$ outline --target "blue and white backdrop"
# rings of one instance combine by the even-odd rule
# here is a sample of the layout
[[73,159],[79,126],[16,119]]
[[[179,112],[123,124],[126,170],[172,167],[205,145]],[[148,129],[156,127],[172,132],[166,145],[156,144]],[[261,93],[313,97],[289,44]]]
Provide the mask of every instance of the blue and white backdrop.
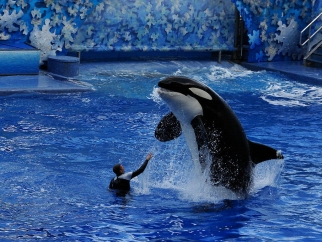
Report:
[[234,50],[235,9],[237,8],[245,22],[250,48],[248,59],[251,62],[261,61],[294,60],[301,59],[307,50],[298,46],[300,32],[321,10],[322,0],[195,0],[191,1],[179,0],[41,0],[0,0],[0,40],[12,42],[28,42],[42,51],[42,61],[50,54],[69,51],[172,51],[201,51]]

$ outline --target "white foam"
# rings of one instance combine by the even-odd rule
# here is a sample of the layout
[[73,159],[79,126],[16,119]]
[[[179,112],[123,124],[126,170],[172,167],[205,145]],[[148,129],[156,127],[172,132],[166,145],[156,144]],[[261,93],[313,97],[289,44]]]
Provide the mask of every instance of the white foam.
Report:
[[[181,195],[180,196],[181,199],[190,201],[195,202],[207,202],[216,203],[223,200],[227,199],[232,200],[238,200],[244,198],[238,196],[230,190],[227,189],[221,186],[216,187],[211,184],[207,182],[207,178],[208,174],[205,174],[201,176],[194,176],[189,179],[186,184],[182,184],[182,186],[177,188]],[[271,160],[260,163],[256,166],[253,172],[253,183],[250,188],[250,195],[254,195],[258,192],[265,187],[278,187],[280,174],[283,168],[284,160]]]
[[279,186],[279,182],[280,174],[284,166],[284,162],[283,158],[278,160],[270,160],[263,162],[260,163],[256,165],[253,171],[253,183],[250,190],[251,190],[250,193],[253,194],[257,192],[265,187],[269,186],[273,187],[277,187]]
[[152,92],[149,97],[146,98],[151,99],[156,103],[160,105],[164,104],[164,103],[160,96],[158,92],[159,88],[158,87],[154,87],[152,91]]
[[236,64],[232,65],[227,65],[227,64],[223,66],[216,65],[212,66],[210,70],[210,73],[205,76],[210,80],[208,81],[215,81],[225,79],[240,77],[247,76],[253,73],[252,71],[246,69],[241,66]]
[[[232,191],[220,186],[213,186],[209,181],[209,162],[203,173],[200,171],[200,167],[195,167],[189,151],[185,146],[183,138],[180,138],[174,141],[165,143],[165,147],[160,147],[158,144],[153,147],[154,158],[149,164],[146,171],[133,182],[138,182],[135,191],[141,194],[150,194],[152,188],[175,190],[178,195],[177,197],[182,200],[192,202],[198,202],[217,203],[226,199],[233,200],[244,199],[239,197],[234,193]],[[279,187],[279,182],[280,174],[283,169],[284,164],[284,160],[269,160],[256,165],[253,171],[253,182],[250,188],[250,195],[255,195],[262,189],[266,187]]]
[[300,106],[309,106],[314,104],[318,104],[318,105],[322,104],[322,87],[306,84],[295,82],[285,80],[285,81],[277,83],[277,82],[270,83],[266,89],[262,91],[262,95],[261,98],[265,101],[273,105],[285,106],[289,107]]

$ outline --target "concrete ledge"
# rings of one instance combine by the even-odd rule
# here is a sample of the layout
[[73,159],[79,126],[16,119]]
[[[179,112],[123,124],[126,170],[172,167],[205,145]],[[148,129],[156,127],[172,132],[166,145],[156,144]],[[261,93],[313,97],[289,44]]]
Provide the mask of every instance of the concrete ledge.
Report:
[[84,92],[93,91],[95,90],[93,86],[87,83],[76,80],[69,79],[64,81],[55,79],[55,78],[45,73],[40,72],[39,75],[30,75],[8,76],[0,76],[0,95],[5,95],[19,93],[39,92],[42,93],[63,93]]
[[310,84],[318,85],[322,85],[322,68],[304,66],[301,61],[282,61],[280,62],[270,62],[248,63],[239,63],[244,67],[250,70],[255,71],[261,71],[263,70],[277,72],[284,74],[289,77],[297,81]]
[[27,44],[13,41],[0,41],[0,75],[37,75],[39,72],[40,54],[40,50],[31,46]]
[[40,50],[22,50],[24,49],[16,50],[4,49],[0,49],[0,75],[37,75],[39,72]]

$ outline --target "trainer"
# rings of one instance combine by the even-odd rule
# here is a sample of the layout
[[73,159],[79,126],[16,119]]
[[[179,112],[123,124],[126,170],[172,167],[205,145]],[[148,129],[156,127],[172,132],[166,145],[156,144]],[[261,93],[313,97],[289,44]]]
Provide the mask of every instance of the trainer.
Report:
[[133,172],[129,172],[125,173],[124,167],[120,164],[118,164],[114,165],[113,170],[113,171],[116,175],[110,182],[109,188],[112,189],[116,189],[120,190],[129,191],[130,189],[130,180],[135,177],[143,173],[148,163],[152,157],[152,155],[153,154],[149,153],[146,158],[146,159],[139,169]]

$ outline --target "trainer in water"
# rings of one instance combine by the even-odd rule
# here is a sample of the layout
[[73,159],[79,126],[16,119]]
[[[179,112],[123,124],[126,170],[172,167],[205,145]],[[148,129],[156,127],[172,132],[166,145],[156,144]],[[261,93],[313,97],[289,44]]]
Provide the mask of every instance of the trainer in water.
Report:
[[199,167],[201,171],[204,171],[205,167],[209,167],[210,179],[213,185],[221,185],[235,192],[237,195],[244,196],[249,192],[249,188],[252,181],[252,171],[254,166],[263,161],[273,159],[283,159],[282,154],[273,148],[253,142],[248,140],[242,126],[237,117],[228,104],[215,92],[207,86],[199,82],[192,79],[180,76],[171,76],[159,82],[158,94],[166,103],[172,112],[171,112],[161,119],[155,131],[155,137],[162,142],[170,141],[180,136],[183,132],[193,160],[195,165]]
[[120,164],[118,164],[114,165],[113,170],[113,171],[116,175],[110,182],[109,188],[112,189],[116,189],[125,191],[129,191],[130,189],[130,180],[144,172],[145,169],[148,163],[152,157],[152,155],[153,154],[149,153],[146,158],[146,159],[139,169],[133,172],[129,172],[125,173],[124,167]]

